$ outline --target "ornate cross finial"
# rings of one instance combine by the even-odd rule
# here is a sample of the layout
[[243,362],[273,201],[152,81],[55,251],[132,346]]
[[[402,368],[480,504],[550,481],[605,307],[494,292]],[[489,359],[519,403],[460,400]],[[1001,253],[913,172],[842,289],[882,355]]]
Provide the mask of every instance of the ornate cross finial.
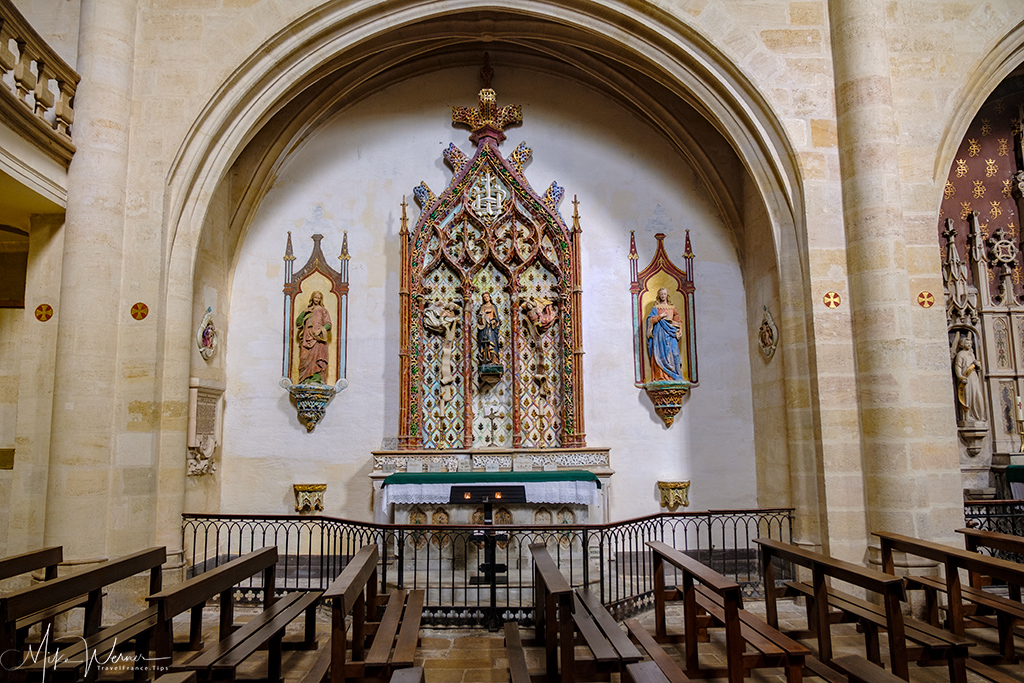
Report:
[[504,129],[510,125],[522,122],[522,113],[520,105],[508,105],[501,107],[496,106],[496,93],[490,86],[493,70],[490,66],[489,54],[485,53],[485,60],[481,72],[485,87],[478,93],[478,108],[464,107],[453,107],[452,122],[468,126],[472,132],[469,140],[477,144],[480,138],[489,137],[498,142],[505,140]]

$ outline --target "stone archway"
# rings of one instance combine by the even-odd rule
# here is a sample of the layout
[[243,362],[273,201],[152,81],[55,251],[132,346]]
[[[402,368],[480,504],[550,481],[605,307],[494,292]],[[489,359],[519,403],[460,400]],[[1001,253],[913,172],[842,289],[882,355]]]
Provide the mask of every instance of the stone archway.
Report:
[[[678,20],[650,7],[640,9],[629,3],[518,2],[487,10],[458,3],[399,3],[356,13],[347,3],[333,3],[293,23],[246,61],[200,116],[176,158],[168,183],[166,229],[170,257],[165,293],[168,303],[161,374],[164,399],[177,398],[187,384],[189,360],[181,340],[191,336],[193,275],[202,231],[209,228],[209,205],[235,161],[244,153],[258,158],[248,191],[237,201],[233,228],[241,234],[276,168],[289,149],[336,110],[390,83],[426,70],[475,60],[482,48],[499,44],[542,69],[572,69],[664,131],[671,144],[703,171],[703,181],[721,208],[726,223],[738,224],[741,194],[718,174],[696,138],[712,134],[727,142],[743,165],[764,205],[777,263],[786,265],[779,283],[783,336],[806,339],[809,314],[805,302],[809,281],[799,173],[783,129],[757,91],[710,42]],[[786,391],[791,412],[811,410],[806,387],[809,348],[786,349]],[[178,483],[169,483],[161,490],[160,537],[169,541],[175,537],[183,494]],[[161,427],[161,460],[169,471],[182,467],[183,434],[166,424]],[[791,419],[792,441],[815,442],[805,420]],[[804,462],[813,462],[814,453],[805,453]]]

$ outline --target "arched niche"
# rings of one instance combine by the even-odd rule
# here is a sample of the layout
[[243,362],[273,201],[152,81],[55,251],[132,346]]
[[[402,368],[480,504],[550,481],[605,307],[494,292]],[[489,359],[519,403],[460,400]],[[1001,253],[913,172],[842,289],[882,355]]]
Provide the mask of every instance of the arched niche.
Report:
[[[632,4],[517,2],[498,8],[467,8],[453,2],[425,6],[397,3],[356,13],[344,3],[331,3],[288,27],[243,64],[198,119],[174,162],[166,196],[170,265],[167,285],[168,315],[163,371],[165,395],[175,397],[197,364],[182,351],[201,303],[194,271],[204,242],[218,242],[232,256],[283,160],[331,117],[390,85],[456,65],[477,64],[483,51],[490,51],[495,63],[568,77],[608,97],[663,134],[666,145],[691,164],[729,229],[741,258],[750,244],[764,244],[757,257],[758,296],[748,291],[746,307],[759,313],[764,299],[779,306],[782,339],[807,339],[810,313],[805,304],[809,288],[802,198],[795,158],[780,125],[756,90],[712,44],[676,19],[647,6],[642,13]],[[784,344],[781,358],[764,384],[780,385],[779,411],[770,417],[784,444],[758,454],[759,465],[787,473],[794,462],[807,473],[814,469],[813,407],[808,401],[808,346]],[[789,504],[788,487],[762,504]],[[809,518],[805,528],[813,535],[816,522]],[[234,266],[225,266],[223,276],[228,282]],[[811,511],[807,490],[798,494]],[[216,507],[215,492],[205,499]],[[169,428],[168,445],[177,438]]]

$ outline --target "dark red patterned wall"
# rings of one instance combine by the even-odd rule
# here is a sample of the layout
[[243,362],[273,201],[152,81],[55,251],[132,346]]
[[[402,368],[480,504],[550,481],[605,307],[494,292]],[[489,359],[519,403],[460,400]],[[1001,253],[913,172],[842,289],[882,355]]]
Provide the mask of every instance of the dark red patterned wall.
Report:
[[[965,247],[968,234],[967,218],[972,211],[979,213],[979,222],[985,239],[1002,226],[1011,239],[1018,241],[1020,233],[1020,222],[1015,201],[1010,194],[1012,176],[1017,172],[1019,162],[1015,148],[1019,148],[1020,124],[1020,106],[1024,101],[1024,92],[1018,88],[1007,94],[1007,88],[1000,88],[984,105],[965,135],[948,175],[940,211],[938,228],[943,255],[945,261],[945,240],[941,238],[947,218],[952,218],[957,232],[957,244],[962,258],[966,259]],[[1018,294],[1024,290],[1024,257],[1018,254],[1018,266],[1012,274]],[[996,293],[999,284],[996,270],[991,270],[989,275],[991,292]]]

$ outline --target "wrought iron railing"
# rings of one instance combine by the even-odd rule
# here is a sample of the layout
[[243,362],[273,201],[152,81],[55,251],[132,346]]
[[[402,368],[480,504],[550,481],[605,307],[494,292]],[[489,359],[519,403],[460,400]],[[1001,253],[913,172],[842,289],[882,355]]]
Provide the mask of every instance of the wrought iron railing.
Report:
[[[595,590],[614,615],[622,617],[653,604],[652,561],[644,542],[661,539],[739,582],[749,596],[762,593],[755,537],[791,541],[792,509],[778,508],[662,514],[605,525],[481,526],[380,525],[321,516],[183,515],[183,545],[189,573],[198,573],[259,547],[274,545],[279,548],[278,585],[279,590],[324,590],[341,571],[358,548],[373,542],[381,549],[380,590],[425,588],[424,624],[434,626],[482,626],[513,619],[529,626],[533,616],[532,565],[529,544],[545,543],[571,585]],[[495,561],[508,569],[492,583],[481,569],[488,530],[496,533]],[[258,595],[260,586],[251,583],[240,585],[241,594]]]
[[[970,501],[965,503],[965,518],[969,527],[990,531],[1020,536],[1024,536],[1024,500],[990,500],[988,501]],[[993,555],[1018,562],[1024,562],[1024,556],[996,550]]]

